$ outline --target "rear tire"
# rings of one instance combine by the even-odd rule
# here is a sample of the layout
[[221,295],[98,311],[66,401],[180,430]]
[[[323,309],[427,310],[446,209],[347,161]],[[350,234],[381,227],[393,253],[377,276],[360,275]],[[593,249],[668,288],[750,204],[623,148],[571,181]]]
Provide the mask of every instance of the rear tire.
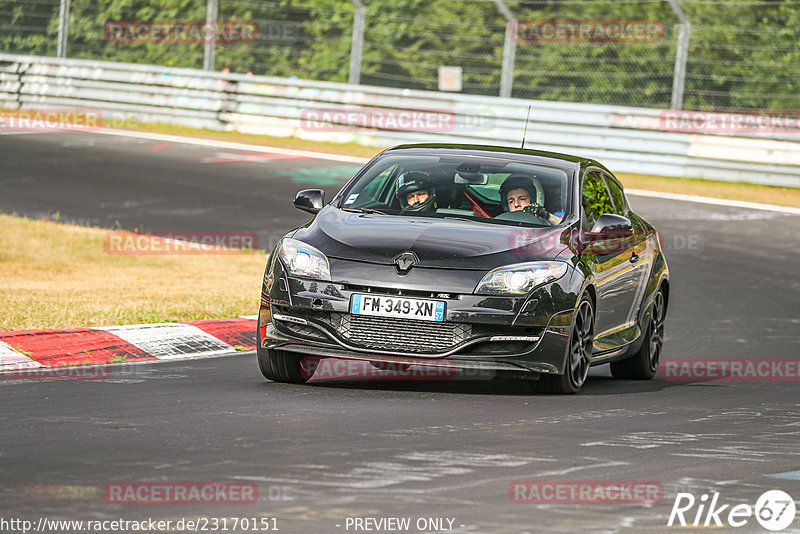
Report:
[[541,374],[538,381],[534,381],[530,383],[534,391],[552,394],[576,394],[586,381],[591,363],[594,334],[594,315],[592,303],[588,295],[584,295],[578,305],[573,320],[573,326],[567,351],[567,359],[564,373],[560,375]]
[[660,288],[655,296],[648,315],[646,328],[644,333],[642,346],[636,354],[631,358],[610,363],[610,368],[613,377],[619,379],[648,380],[653,378],[658,370],[662,352],[664,332],[664,323],[666,312],[666,302],[663,292]]
[[302,363],[301,356],[284,351],[272,349],[263,349],[259,348],[257,351],[257,356],[259,367],[264,377],[274,382],[295,383],[304,383],[310,378],[311,374],[303,367]]

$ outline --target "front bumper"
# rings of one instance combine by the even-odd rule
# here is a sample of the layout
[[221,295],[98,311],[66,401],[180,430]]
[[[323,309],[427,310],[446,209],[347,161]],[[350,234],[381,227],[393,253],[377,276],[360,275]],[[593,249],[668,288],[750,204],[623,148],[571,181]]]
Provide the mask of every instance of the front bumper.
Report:
[[[466,369],[487,369],[515,373],[563,374],[579,280],[573,270],[559,280],[543,286],[525,297],[501,297],[447,292],[447,287],[440,290],[402,289],[310,280],[288,277],[276,260],[265,278],[259,322],[259,346],[263,349],[280,349],[301,355],[427,366],[445,366]],[[446,310],[444,322],[437,323],[349,314],[350,298],[355,292],[445,300]]]
[[[463,378],[486,379],[501,375],[511,377],[528,377],[539,372],[549,372],[544,370],[538,371],[498,360],[488,361],[448,357],[436,358],[423,358],[413,355],[392,355],[380,352],[369,352],[344,349],[328,345],[320,345],[288,339],[277,333],[272,325],[266,325],[267,338],[263,348],[278,348],[285,351],[295,353],[298,357],[307,359],[332,358],[343,360],[369,362],[380,369],[380,364],[386,364],[386,369],[403,372],[407,367],[414,366],[438,370],[434,374],[427,373],[423,376],[454,377],[457,372]],[[404,376],[416,376],[412,371],[407,371]]]
[[498,371],[504,374],[522,375],[543,373],[554,374],[563,373],[564,357],[569,336],[549,332],[528,351],[519,355],[470,355],[452,354],[444,356],[421,354],[401,353],[348,346],[342,343],[326,343],[297,338],[278,331],[273,324],[268,324],[264,330],[265,335],[260,342],[263,349],[277,349],[296,353],[300,356],[357,360],[403,365],[416,365],[473,371],[479,374],[485,371]]

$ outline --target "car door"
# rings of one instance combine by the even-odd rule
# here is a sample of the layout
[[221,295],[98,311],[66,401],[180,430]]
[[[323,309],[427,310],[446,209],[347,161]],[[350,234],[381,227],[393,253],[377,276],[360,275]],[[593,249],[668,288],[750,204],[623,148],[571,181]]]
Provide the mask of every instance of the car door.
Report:
[[593,271],[597,296],[596,310],[595,343],[597,350],[601,351],[613,348],[620,343],[614,335],[630,326],[628,318],[635,297],[638,280],[638,272],[632,260],[634,246],[630,236],[613,232],[609,233],[592,232],[593,227],[600,216],[606,213],[616,214],[617,210],[607,187],[603,171],[595,168],[589,168],[583,178],[581,191],[583,243],[582,259]]
[[604,172],[604,178],[617,214],[627,217],[632,223],[634,234],[631,238],[632,254],[630,261],[634,268],[631,276],[635,279],[635,289],[631,305],[625,320],[625,325],[631,325],[635,323],[638,317],[639,307],[643,301],[649,275],[654,260],[655,250],[648,245],[647,233],[637,217],[632,217],[621,185],[614,176]]

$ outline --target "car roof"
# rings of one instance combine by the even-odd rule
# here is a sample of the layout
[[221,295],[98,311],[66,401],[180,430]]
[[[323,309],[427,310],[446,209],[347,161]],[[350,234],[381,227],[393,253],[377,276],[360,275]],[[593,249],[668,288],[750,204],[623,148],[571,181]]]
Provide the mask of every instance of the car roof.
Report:
[[425,151],[429,150],[438,152],[449,151],[457,151],[472,154],[486,153],[505,154],[516,159],[534,159],[541,163],[547,160],[551,163],[564,165],[575,168],[579,167],[594,166],[607,170],[602,164],[589,158],[560,153],[539,150],[489,145],[464,144],[426,143],[424,144],[409,144],[396,146],[385,150],[382,154],[394,153],[402,151]]

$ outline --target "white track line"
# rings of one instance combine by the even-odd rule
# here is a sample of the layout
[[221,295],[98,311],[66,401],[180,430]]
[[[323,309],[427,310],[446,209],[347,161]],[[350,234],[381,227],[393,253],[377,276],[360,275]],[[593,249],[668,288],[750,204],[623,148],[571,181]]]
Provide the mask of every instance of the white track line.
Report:
[[715,205],[719,206],[734,207],[761,210],[778,212],[795,215],[800,215],[800,208],[791,207],[734,200],[670,193],[631,189],[626,189],[625,192],[631,195],[657,198]]
[[177,136],[173,135],[110,129],[102,129],[91,133],[129,137],[152,140],[196,145],[209,147],[279,154],[351,163],[364,164],[370,159],[358,157],[316,152],[265,146],[189,137]]
[[33,134],[52,133],[58,133],[54,131],[12,131],[6,132],[0,131],[0,135],[7,135],[5,136],[14,135],[29,135]]
[[[211,147],[291,155],[319,159],[361,164],[366,163],[370,158],[356,157],[309,151],[305,151],[265,146],[172,135],[112,129],[103,129],[92,133],[129,137],[159,141],[163,141]],[[626,193],[633,195],[714,205],[771,211],[795,215],[800,215],[800,208],[722,199],[698,196],[630,189],[625,189]]]

